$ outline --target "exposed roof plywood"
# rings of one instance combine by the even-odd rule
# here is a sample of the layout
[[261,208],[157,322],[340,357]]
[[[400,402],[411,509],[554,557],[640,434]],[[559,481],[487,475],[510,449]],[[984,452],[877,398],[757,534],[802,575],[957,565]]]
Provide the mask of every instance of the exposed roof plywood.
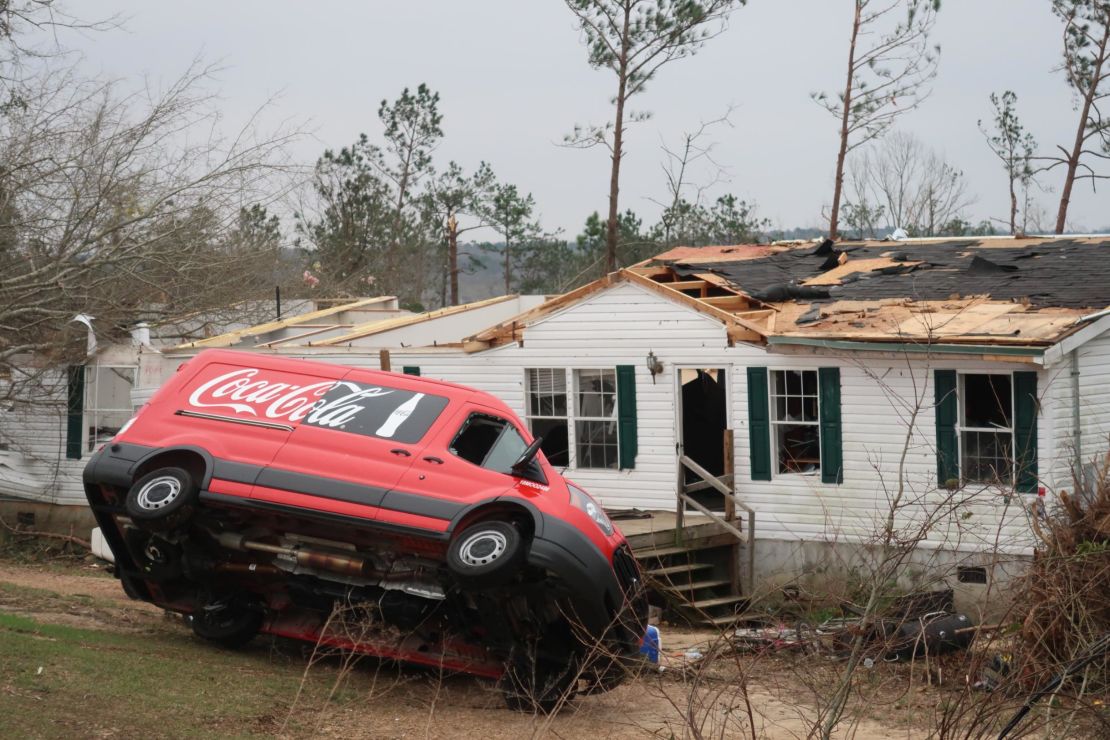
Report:
[[180,345],[174,349],[225,347],[232,346],[252,337],[261,336],[284,328],[304,326],[346,311],[364,310],[376,304],[391,303],[397,299],[393,296],[379,296],[354,301],[307,313],[286,319],[270,322],[196,341]]
[[519,296],[514,294],[501,296],[460,305],[446,307],[428,312],[364,323],[356,327],[350,332],[339,336],[331,337],[312,344],[319,346],[333,346],[338,345],[384,332],[449,316],[515,299]]
[[817,277],[807,279],[801,283],[808,286],[819,285],[840,285],[843,279],[856,274],[873,272],[882,269],[891,268],[901,265],[909,267],[920,265],[920,262],[895,262],[889,257],[879,257],[875,258],[854,260],[850,259],[845,259],[836,267],[823,273]]

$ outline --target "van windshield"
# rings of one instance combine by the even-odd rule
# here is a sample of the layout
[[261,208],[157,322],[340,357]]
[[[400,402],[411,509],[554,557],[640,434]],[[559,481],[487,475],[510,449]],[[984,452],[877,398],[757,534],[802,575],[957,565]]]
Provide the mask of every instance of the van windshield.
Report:
[[527,444],[513,425],[507,421],[498,417],[482,414],[472,414],[463,424],[451,445],[450,451],[457,456],[474,464],[500,473],[511,474],[513,464],[526,449]]

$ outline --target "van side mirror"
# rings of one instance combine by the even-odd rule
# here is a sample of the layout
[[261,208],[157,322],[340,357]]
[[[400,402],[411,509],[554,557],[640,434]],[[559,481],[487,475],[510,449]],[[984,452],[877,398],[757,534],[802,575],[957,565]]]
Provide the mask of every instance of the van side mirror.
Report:
[[534,439],[532,443],[528,445],[511,467],[513,475],[535,481],[547,485],[547,480],[539,465],[535,463],[535,458],[541,448],[543,441],[543,436]]

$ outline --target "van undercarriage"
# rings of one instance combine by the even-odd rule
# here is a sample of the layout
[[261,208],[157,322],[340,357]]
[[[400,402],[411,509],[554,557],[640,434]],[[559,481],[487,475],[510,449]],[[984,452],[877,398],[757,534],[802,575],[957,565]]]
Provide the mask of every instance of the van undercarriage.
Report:
[[619,683],[627,666],[629,632],[616,623],[603,641],[591,636],[576,613],[573,586],[545,568],[527,564],[511,582],[485,588],[458,582],[443,562],[448,542],[363,524],[344,524],[234,506],[209,505],[198,508],[186,527],[157,532],[126,517],[122,505],[126,492],[112,485],[87,486],[100,503],[94,509],[107,539],[119,538],[125,557],[116,546],[118,574],[129,594],[187,616],[196,634],[226,647],[238,647],[259,633],[311,642],[321,651],[346,651],[498,679],[511,707],[545,709],[575,693],[603,691]]

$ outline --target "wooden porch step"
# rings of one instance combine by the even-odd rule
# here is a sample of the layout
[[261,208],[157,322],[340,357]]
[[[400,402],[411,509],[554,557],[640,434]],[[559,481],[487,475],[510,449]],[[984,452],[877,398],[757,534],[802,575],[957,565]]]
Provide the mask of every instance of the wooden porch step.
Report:
[[700,563],[689,563],[647,570],[646,575],[654,577],[663,577],[705,569],[714,567],[710,564]]
[[680,546],[670,546],[651,549],[651,548],[639,550],[640,549],[633,549],[634,556],[638,559],[663,558],[669,555],[680,554],[688,551],[688,548]]
[[698,623],[706,626],[720,628],[733,626],[742,619],[742,615],[729,613],[721,616],[701,618]]
[[633,545],[633,553],[636,558],[642,560],[646,559],[659,558],[691,552],[729,546],[736,546],[740,544],[732,535],[726,533],[692,538],[679,545],[667,544],[659,546],[648,544],[638,547]]
[[731,586],[731,580],[727,579],[719,579],[717,580],[708,580],[692,582],[687,584],[666,584],[665,587],[673,591],[681,591],[683,592],[725,586]]
[[746,597],[735,595],[728,595],[730,596],[718,597],[690,602],[689,607],[700,610],[715,607],[739,603],[747,600]]

